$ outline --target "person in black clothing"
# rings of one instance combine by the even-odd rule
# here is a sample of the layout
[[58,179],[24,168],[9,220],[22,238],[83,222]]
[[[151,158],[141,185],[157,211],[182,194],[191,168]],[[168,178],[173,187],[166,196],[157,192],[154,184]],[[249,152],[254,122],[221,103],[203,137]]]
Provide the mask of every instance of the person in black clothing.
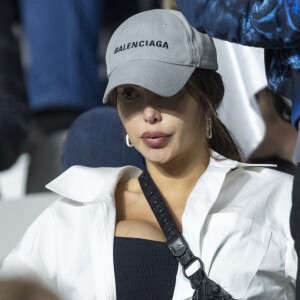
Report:
[[20,59],[18,43],[13,33],[13,27],[17,20],[17,0],[2,0],[0,3],[0,172],[12,166],[21,153],[26,134],[28,121],[28,110],[26,93],[23,78],[23,74]]

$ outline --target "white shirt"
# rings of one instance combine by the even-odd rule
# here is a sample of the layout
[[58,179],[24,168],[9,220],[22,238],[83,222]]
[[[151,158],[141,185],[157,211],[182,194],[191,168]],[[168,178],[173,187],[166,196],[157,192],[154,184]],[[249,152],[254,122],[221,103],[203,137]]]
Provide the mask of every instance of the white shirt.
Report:
[[264,59],[264,49],[241,45],[225,41],[218,39],[214,39],[217,52],[218,66],[218,71],[221,75],[226,88],[222,102],[218,110],[218,116],[223,123],[229,130],[237,142],[245,157],[248,158],[255,149],[257,148],[264,138],[265,134],[265,123],[261,115],[260,109],[257,104],[256,94],[268,86],[267,82]]
[[[218,160],[211,158],[207,169],[197,182],[187,201],[182,218],[183,234],[194,254],[202,259],[208,276],[220,285],[236,299],[295,299],[295,284],[297,259],[289,229],[289,217],[291,202],[292,177],[276,171],[248,165],[229,160]],[[114,194],[117,183],[139,175],[141,170],[129,166],[121,168],[89,168],[75,165],[46,186],[61,196],[57,201],[44,211],[30,227],[17,247],[5,260],[0,275],[6,277],[18,274],[26,277],[37,276],[69,300],[115,300],[116,296],[113,261],[113,245],[115,226],[115,211]],[[173,300],[192,299],[193,290],[179,267],[177,274]]]

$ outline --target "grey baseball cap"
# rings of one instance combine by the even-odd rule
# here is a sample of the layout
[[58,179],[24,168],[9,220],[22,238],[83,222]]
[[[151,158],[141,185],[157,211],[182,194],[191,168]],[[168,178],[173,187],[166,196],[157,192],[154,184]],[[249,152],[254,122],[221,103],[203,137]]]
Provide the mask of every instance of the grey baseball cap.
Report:
[[207,35],[199,32],[189,24],[183,15],[179,11],[160,9],[156,9],[140,13],[133,16],[120,25],[111,37],[106,54],[107,73],[109,81],[104,96],[103,103],[107,102],[110,92],[119,85],[127,84],[131,84],[143,87],[155,93],[165,97],[172,96],[179,92],[184,86],[196,68],[218,70],[217,58],[215,46],[211,38]]

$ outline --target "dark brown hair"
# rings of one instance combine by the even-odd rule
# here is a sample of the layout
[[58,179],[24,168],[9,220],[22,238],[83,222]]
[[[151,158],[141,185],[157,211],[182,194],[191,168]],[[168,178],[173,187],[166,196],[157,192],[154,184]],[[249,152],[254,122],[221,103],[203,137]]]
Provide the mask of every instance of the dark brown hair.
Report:
[[202,69],[196,68],[186,85],[187,90],[198,99],[203,111],[203,116],[207,122],[209,117],[211,118],[212,130],[212,135],[211,139],[207,139],[207,147],[217,152],[227,158],[240,161],[242,160],[241,153],[236,143],[228,130],[218,117],[217,110],[221,103],[224,95],[224,85],[220,74],[212,70]]

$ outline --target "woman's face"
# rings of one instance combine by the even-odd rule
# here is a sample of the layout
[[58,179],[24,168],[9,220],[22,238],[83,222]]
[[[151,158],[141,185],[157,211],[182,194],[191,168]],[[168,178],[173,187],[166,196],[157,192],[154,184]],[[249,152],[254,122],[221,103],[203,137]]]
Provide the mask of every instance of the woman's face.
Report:
[[132,85],[122,85],[117,88],[117,107],[120,118],[133,145],[147,160],[153,163],[163,164],[181,156],[195,154],[198,150],[202,151],[205,147],[205,137],[204,135],[206,123],[203,119],[203,115],[199,102],[184,87],[177,95],[170,97],[163,97],[141,87]]

